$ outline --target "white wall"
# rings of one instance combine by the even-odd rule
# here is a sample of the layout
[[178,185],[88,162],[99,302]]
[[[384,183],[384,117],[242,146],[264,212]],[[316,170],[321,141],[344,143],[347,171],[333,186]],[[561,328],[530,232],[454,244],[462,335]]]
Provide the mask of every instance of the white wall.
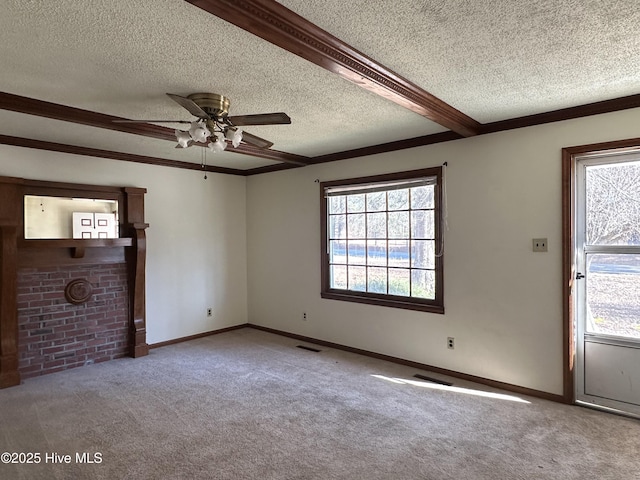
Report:
[[[561,199],[560,151],[561,147],[640,137],[640,108],[611,114],[505,132],[380,155],[244,178],[211,173],[205,182],[200,172],[100,159],[0,145],[0,175],[56,181],[147,188],[145,211],[148,224],[147,289],[147,339],[150,344],[248,322],[552,393],[562,394]],[[332,180],[440,165],[446,160],[449,216],[445,258],[445,315],[440,315],[320,299],[320,233],[319,190],[315,180]],[[549,237],[549,253],[532,253],[532,237]],[[456,350],[445,348],[448,335],[456,337]],[[214,317],[206,318],[206,307],[213,307]],[[308,312],[308,321],[302,321],[302,311]]]
[[[251,323],[556,394],[562,394],[562,368],[561,147],[640,137],[640,108],[616,113],[515,130],[396,152],[250,177],[247,186],[248,263],[249,267],[249,319]],[[446,314],[442,315],[320,299],[320,235],[319,186],[314,180],[333,180],[441,165],[448,161],[447,176],[449,229],[446,233],[444,266]],[[531,239],[548,237],[549,253],[532,253]],[[456,337],[456,350],[447,350],[446,337]],[[302,321],[302,311],[307,312],[308,320]]]
[[[151,225],[147,230],[147,343],[155,343],[240,324],[247,323],[246,207],[246,179],[238,176],[210,174],[205,181],[201,172],[154,166],[0,145],[0,175],[55,181],[103,185],[143,187],[148,189],[145,198],[145,220]],[[213,307],[213,316],[208,318],[206,313],[208,307]]]

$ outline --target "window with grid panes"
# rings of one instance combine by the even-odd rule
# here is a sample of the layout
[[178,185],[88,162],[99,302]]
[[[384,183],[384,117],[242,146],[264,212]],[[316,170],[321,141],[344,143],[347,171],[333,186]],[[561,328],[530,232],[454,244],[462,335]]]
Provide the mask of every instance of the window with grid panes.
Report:
[[441,210],[441,167],[406,172],[321,183],[323,235],[322,242],[322,297],[326,298],[443,313],[442,282],[442,250],[440,228]]

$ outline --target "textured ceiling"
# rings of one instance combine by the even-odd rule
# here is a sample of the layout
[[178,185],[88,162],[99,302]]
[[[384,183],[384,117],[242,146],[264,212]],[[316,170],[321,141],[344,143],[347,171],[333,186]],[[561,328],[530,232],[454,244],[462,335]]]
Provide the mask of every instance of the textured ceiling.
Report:
[[466,114],[483,123],[549,111],[638,93],[640,89],[640,2],[636,0],[401,0],[372,2],[367,0],[282,0],[280,3],[395,71]]
[[[101,113],[135,119],[192,119],[189,113],[168,98],[166,92],[182,95],[203,91],[223,94],[231,99],[230,115],[284,111],[292,118],[292,125],[246,127],[251,132],[274,142],[273,150],[311,157],[437,133],[448,129],[181,0],[93,0],[89,3],[76,0],[38,1],[4,0],[0,24],[0,91]],[[392,1],[282,0],[283,5],[481,123],[485,123],[640,93],[640,11],[637,0],[620,1],[496,0],[485,2],[468,0]],[[201,163],[202,149],[175,149],[171,142],[0,110],[0,134],[196,163]],[[226,152],[216,157],[208,153],[207,164],[243,169],[272,165],[274,161]]]

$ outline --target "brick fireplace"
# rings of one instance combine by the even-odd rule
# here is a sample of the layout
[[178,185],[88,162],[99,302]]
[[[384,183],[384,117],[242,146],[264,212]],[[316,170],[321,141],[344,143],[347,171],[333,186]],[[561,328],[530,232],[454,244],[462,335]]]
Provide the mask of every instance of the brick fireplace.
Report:
[[[144,222],[144,188],[86,185],[52,182],[0,176],[0,388],[19,385],[22,379],[125,356],[138,357],[147,355],[145,297],[146,229],[149,225]],[[118,204],[119,236],[112,238],[25,237],[25,200],[27,196],[104,200]]]
[[[17,298],[19,338],[19,371],[23,379],[84,365],[122,357],[128,355],[128,292],[126,264],[114,264],[106,265],[97,264],[93,265],[43,267],[18,269]],[[85,280],[90,287],[90,298],[86,301],[74,304],[65,297],[65,288],[75,280]]]

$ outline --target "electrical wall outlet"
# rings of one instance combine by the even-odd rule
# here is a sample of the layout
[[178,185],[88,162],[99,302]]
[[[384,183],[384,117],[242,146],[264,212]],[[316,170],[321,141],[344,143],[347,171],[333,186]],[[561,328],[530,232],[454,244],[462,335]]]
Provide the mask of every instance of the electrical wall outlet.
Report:
[[532,241],[532,248],[534,252],[547,252],[548,250],[547,246],[548,242],[547,238],[534,238]]
[[307,312],[303,312],[302,315],[302,320],[305,321],[308,319]]
[[447,345],[448,349],[454,349],[455,347],[455,341],[454,337],[448,337],[447,340]]
[[207,308],[207,317],[211,317],[212,315],[212,308]]

